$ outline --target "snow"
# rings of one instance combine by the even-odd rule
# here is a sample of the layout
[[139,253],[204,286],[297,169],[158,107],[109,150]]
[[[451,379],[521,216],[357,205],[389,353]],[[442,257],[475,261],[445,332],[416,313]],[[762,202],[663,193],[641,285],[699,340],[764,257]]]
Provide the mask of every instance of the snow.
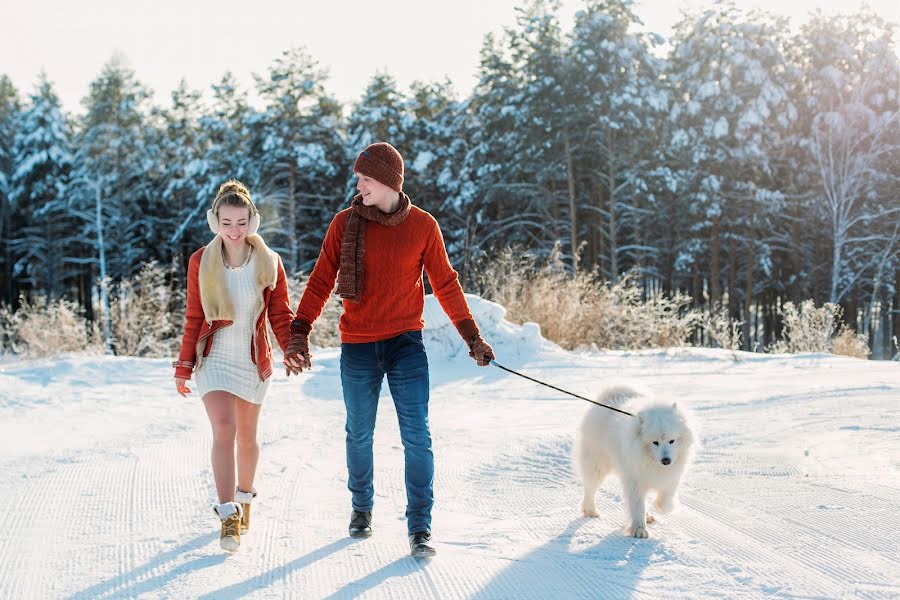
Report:
[[537,326],[509,324],[502,307],[470,295],[472,309],[501,364],[590,397],[607,381],[635,381],[664,398],[692,407],[703,443],[683,482],[681,510],[653,525],[647,541],[624,537],[620,485],[609,480],[598,494],[599,519],[582,519],[578,513],[581,490],[569,462],[574,433],[587,404],[493,367],[477,368],[432,297],[427,299],[426,316],[432,391],[430,410],[436,460],[434,532],[439,555],[427,564],[407,557],[403,463],[395,412],[384,385],[375,441],[376,479],[375,536],[358,542],[346,538],[350,494],[346,490],[338,349],[314,349],[314,371],[294,380],[277,372],[260,421],[261,454],[252,527],[237,555],[226,555],[218,549],[209,458],[209,424],[196,394],[184,400],[174,393],[170,361],[75,354],[40,360],[0,360],[0,468],[6,485],[0,501],[0,598],[518,598],[620,598],[897,597],[900,593],[900,527],[895,504],[900,486],[900,374],[895,363],[820,355],[759,355],[704,349],[673,349],[626,352],[567,352],[541,338]]

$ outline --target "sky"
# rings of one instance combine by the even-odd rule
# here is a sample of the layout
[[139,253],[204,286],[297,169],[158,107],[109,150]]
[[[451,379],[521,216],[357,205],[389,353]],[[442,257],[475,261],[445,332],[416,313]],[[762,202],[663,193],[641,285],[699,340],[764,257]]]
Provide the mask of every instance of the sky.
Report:
[[[85,0],[78,2],[0,0],[4,34],[0,39],[0,73],[7,74],[21,91],[30,94],[43,68],[68,111],[79,112],[90,83],[114,55],[122,56],[154,94],[157,103],[165,104],[183,77],[192,88],[206,90],[230,70],[247,89],[253,86],[253,73],[265,73],[272,61],[288,48],[304,45],[330,74],[326,89],[344,103],[357,100],[374,74],[383,70],[393,75],[403,90],[414,80],[435,81],[450,78],[458,94],[467,95],[476,83],[479,53],[485,34],[515,24],[515,0],[475,0],[437,1],[395,0],[390,3],[355,0],[328,2],[301,0],[257,0],[248,3],[235,0]],[[737,3],[744,8],[759,8],[790,17],[795,26],[805,20],[807,13],[820,7],[827,12],[857,10],[860,0],[745,0]],[[693,8],[709,4],[698,0],[657,0],[638,2],[636,10],[648,29],[668,37],[682,7]],[[895,22],[900,21],[900,3],[893,0],[875,0],[869,4],[880,15]],[[575,12],[584,5],[583,0],[562,0],[560,13],[565,31],[570,29]]]

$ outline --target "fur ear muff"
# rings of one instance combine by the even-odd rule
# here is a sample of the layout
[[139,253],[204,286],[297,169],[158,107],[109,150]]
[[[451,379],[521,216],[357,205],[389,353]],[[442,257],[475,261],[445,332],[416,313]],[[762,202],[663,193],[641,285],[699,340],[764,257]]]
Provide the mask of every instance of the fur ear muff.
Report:
[[254,211],[249,221],[248,235],[253,235],[257,234],[260,224],[260,217],[258,211]]
[[209,209],[206,214],[209,227],[213,234],[218,234],[219,232],[218,218],[211,208]]

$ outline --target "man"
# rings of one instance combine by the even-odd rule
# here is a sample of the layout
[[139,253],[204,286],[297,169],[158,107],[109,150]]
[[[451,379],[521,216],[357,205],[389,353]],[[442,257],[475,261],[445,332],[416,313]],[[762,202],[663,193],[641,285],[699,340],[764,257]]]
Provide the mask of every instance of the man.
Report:
[[378,142],[361,151],[354,164],[358,193],[350,207],[334,216],[292,324],[291,340],[283,362],[291,374],[310,367],[309,334],[338,280],[337,292],[344,300],[339,326],[341,338],[341,378],[346,412],[346,454],[352,509],[349,532],[352,537],[369,537],[372,533],[372,513],[374,500],[372,444],[379,393],[385,374],[396,409],[405,456],[406,510],[411,555],[424,558],[434,556],[436,551],[430,543],[434,464],[428,418],[429,382],[428,362],[422,340],[424,296],[423,266],[433,291],[480,366],[488,366],[495,355],[482,337],[466,302],[456,271],[451,267],[438,223],[429,213],[414,206],[402,190],[404,169],[401,153],[388,143]]

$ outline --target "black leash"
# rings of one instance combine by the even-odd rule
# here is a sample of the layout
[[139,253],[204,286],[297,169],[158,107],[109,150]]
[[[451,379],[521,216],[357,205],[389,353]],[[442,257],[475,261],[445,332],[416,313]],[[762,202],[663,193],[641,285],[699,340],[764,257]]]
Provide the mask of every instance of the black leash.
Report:
[[630,416],[634,417],[634,414],[587,398],[557,387],[539,380],[533,378],[503,366],[498,363],[494,360],[491,360],[491,364],[503,370],[534,382],[564,393],[599,406]]

